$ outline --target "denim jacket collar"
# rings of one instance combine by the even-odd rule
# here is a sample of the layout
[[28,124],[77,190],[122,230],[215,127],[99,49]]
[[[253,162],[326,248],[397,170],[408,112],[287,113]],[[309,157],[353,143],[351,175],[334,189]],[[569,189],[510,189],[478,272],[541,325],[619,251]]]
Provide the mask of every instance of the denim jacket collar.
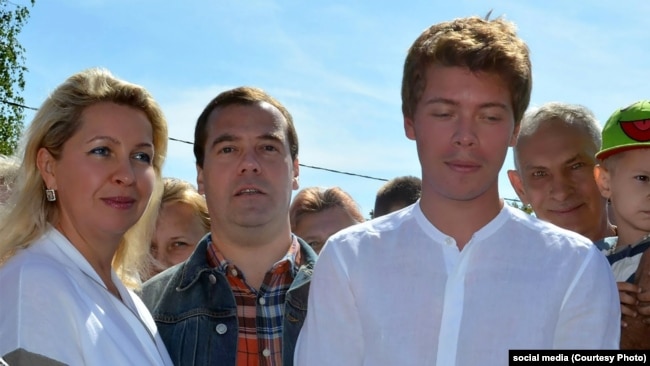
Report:
[[[211,242],[211,233],[207,233],[199,242],[189,259],[181,264],[180,273],[181,276],[179,285],[177,288],[178,291],[185,291],[199,280],[201,273],[214,270],[210,266],[207,259],[207,247]],[[301,254],[303,259],[303,263],[300,267],[289,290],[300,286],[306,281],[310,279],[313,272],[313,268],[317,259],[317,255],[309,245],[300,238],[296,237],[301,247]]]

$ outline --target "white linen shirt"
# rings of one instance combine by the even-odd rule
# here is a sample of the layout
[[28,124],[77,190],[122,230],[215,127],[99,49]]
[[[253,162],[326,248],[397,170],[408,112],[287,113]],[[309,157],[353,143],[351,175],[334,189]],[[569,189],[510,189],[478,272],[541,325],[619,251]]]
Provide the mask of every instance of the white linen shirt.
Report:
[[440,365],[507,365],[509,349],[618,349],[620,332],[620,313],[618,292],[607,260],[588,239],[544,222],[506,205],[492,221],[474,234],[468,244],[460,252],[454,239],[442,233],[425,218],[418,203],[390,215],[345,229],[329,239],[319,258],[311,284],[306,321],[298,340],[294,361],[296,365]]
[[21,250],[0,268],[0,357],[20,348],[71,365],[173,365],[164,345],[158,334],[155,323],[143,302],[130,290],[125,287],[113,271],[112,278],[122,298],[123,302],[109,292],[99,276],[76,248],[54,228],[50,228],[43,236],[26,249]]

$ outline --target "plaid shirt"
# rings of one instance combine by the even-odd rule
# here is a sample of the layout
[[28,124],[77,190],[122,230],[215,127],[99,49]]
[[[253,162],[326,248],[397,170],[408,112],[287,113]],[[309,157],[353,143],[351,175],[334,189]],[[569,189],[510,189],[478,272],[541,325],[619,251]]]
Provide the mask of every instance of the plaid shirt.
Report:
[[282,326],[284,310],[285,296],[301,264],[300,246],[295,236],[292,234],[292,242],[286,255],[272,266],[266,274],[259,291],[248,285],[241,271],[234,265],[227,260],[213,243],[209,243],[207,252],[208,262],[226,277],[232,289],[237,306],[239,328],[237,358],[237,366],[282,366]]

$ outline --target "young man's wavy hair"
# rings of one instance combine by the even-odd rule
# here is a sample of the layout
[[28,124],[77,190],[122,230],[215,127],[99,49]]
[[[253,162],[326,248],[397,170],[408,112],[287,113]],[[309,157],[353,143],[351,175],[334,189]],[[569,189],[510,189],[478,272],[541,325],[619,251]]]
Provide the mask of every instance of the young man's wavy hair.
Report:
[[416,40],[410,48],[405,61],[401,93],[402,97],[402,110],[404,117],[412,118],[418,104],[427,84],[426,75],[427,69],[432,65],[465,67],[474,72],[485,72],[499,75],[509,88],[514,114],[515,126],[518,126],[529,103],[532,86],[532,73],[528,46],[517,36],[515,25],[501,18],[490,20],[477,17],[469,17],[436,24],[425,30]]

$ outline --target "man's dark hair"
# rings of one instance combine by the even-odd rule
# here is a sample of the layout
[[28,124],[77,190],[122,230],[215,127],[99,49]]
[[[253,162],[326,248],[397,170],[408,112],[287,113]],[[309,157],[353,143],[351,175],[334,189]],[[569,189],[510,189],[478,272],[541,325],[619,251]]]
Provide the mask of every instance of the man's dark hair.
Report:
[[232,105],[252,105],[256,103],[266,102],[278,109],[283,116],[287,123],[287,128],[286,133],[291,155],[293,162],[298,158],[298,139],[291,114],[281,103],[263,90],[258,88],[244,86],[222,92],[209,102],[199,117],[195,126],[194,153],[197,165],[202,168],[205,156],[205,146],[208,135],[208,120],[211,114],[214,110]]
[[376,218],[387,214],[413,204],[420,198],[422,182],[420,178],[413,176],[403,176],[391,179],[380,188],[377,193],[372,218]]

